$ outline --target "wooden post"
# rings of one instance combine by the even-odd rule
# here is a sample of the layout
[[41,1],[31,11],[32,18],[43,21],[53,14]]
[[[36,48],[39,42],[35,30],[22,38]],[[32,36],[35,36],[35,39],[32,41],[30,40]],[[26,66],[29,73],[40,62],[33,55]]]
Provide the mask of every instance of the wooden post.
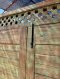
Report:
[[32,27],[28,27],[28,31],[27,44],[27,54],[26,67],[26,79],[35,79],[34,76],[35,78],[34,73],[34,47],[32,46],[31,48],[31,41],[32,31]]
[[26,79],[26,38],[27,34],[26,36],[27,32],[27,28],[25,27],[21,27],[20,30],[21,28],[20,35],[20,56],[19,54],[20,58],[20,78],[18,79]]

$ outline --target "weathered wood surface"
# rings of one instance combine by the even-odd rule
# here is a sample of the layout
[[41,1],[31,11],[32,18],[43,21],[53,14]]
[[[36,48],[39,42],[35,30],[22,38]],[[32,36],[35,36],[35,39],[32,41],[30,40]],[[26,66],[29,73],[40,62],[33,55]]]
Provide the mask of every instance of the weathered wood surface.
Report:
[[[47,34],[49,33],[50,29],[50,27],[47,29],[46,25],[44,28],[46,29],[44,29],[39,26],[40,27],[35,27],[35,32],[34,39],[35,47],[33,50],[31,47],[31,37],[32,33],[31,35],[32,31],[31,33],[32,28],[30,27],[28,27],[28,32],[26,27],[20,27],[17,29],[16,27],[15,29],[7,30],[6,29],[2,31],[0,31],[1,40],[2,39],[3,39],[3,41],[0,41],[1,42],[3,42],[0,45],[0,71],[1,71],[0,74],[0,78],[5,79],[18,79],[16,78],[21,79],[35,79],[33,78],[38,79],[50,79],[54,78],[55,79],[59,79],[60,77],[60,44],[58,43],[56,43],[55,42],[54,40],[53,43],[49,42],[45,43],[47,42],[44,43],[44,41],[42,42],[40,41],[41,39],[39,35],[42,31],[42,35],[44,31],[48,33]],[[57,24],[53,29],[54,31],[52,32],[54,32],[52,36],[52,37],[55,36],[59,37],[60,31],[58,30],[60,30]],[[7,35],[6,31],[7,32],[8,31],[8,32],[10,35],[10,39],[14,40],[13,41],[9,40],[6,41],[7,37],[6,35]],[[41,36],[46,38],[45,35],[43,35]],[[57,40],[57,42],[58,42],[58,40],[60,40],[58,37]],[[50,34],[47,37],[48,39]],[[39,40],[38,44],[37,41],[37,40]],[[39,36],[39,38],[36,37]],[[1,37],[4,37],[4,40],[3,38]],[[49,40],[50,39],[46,40],[49,41]],[[52,33],[51,31],[50,33]],[[12,36],[13,34],[13,38]],[[14,36],[15,34],[15,38]],[[17,35],[17,39],[16,37]],[[54,39],[55,40],[57,38]]]
[[60,23],[56,24],[52,24],[39,26],[35,27],[35,35],[36,39],[35,40],[35,44],[60,44]]
[[34,69],[35,71],[34,67],[35,69],[34,64],[34,50],[35,49],[31,48],[31,41],[32,37],[31,39],[32,33],[32,27],[28,27],[28,31],[27,42],[27,54],[26,67],[26,79],[34,79],[35,75],[34,77]]
[[[43,6],[46,6],[51,4],[51,3],[53,4],[57,2],[48,2],[49,1],[45,2],[39,3],[35,5],[35,4],[28,7],[25,7],[21,9],[17,9],[17,10],[10,12],[5,13],[7,14],[0,15],[0,23],[1,21],[0,27],[1,25],[0,30],[0,79],[60,79],[60,23],[56,24],[42,25],[43,24],[49,23],[53,23],[60,22],[60,15],[57,11],[58,8],[59,9],[60,9],[60,4],[58,4],[57,8],[57,9],[53,9],[55,10],[51,9],[54,7],[48,7],[47,12],[44,12],[43,10]],[[28,32],[27,29],[25,26],[20,27],[20,24],[21,20],[20,22],[21,19],[23,24],[24,23],[26,23],[27,26],[27,19],[28,20],[32,23],[35,23],[33,24],[37,25],[41,24],[40,26],[36,26],[35,27],[34,34],[35,32],[34,39],[35,39],[34,42],[34,46],[35,47],[31,48],[31,42],[32,30],[31,32],[32,28],[30,27],[28,27]],[[48,15],[48,11],[51,11],[52,13],[52,15]],[[54,18],[52,18],[53,13],[54,14],[57,16]],[[42,12],[42,16],[38,15]],[[29,11],[31,11],[31,14],[28,14]],[[38,12],[37,13],[34,11],[38,10]],[[59,3],[60,2],[58,1],[57,3]],[[29,20],[29,18],[30,18],[32,19]],[[10,21],[10,22],[7,21],[11,20]],[[34,16],[32,17],[29,16]],[[7,25],[5,24],[8,23]],[[28,25],[30,26],[29,23]],[[38,8],[39,6],[39,10]],[[42,6],[42,10],[41,8]],[[12,25],[11,23],[12,21]],[[2,25],[3,23],[3,27]],[[20,14],[17,14],[18,13]],[[7,17],[4,17],[5,16]],[[26,17],[27,16],[29,17]],[[25,19],[25,22],[24,21]],[[33,21],[34,19],[34,22]]]
[[46,25],[35,27],[35,79],[60,79],[60,29],[59,24],[55,24],[57,25]]
[[5,29],[0,28],[1,29],[0,34],[0,44],[20,44],[20,39],[19,41],[20,37],[20,27],[18,25],[17,27],[13,28],[15,27],[10,28],[12,27],[8,28],[3,28]]
[[20,36],[20,47],[19,60],[19,64],[20,74],[20,78],[18,79],[26,79],[26,65],[27,53],[27,28],[25,27],[21,27]]
[[37,74],[35,74],[35,79],[54,79],[49,77],[48,76]]
[[26,53],[26,29],[23,27],[17,26],[16,28],[14,25],[14,29],[11,28],[7,29],[9,30],[5,29],[2,31],[0,31],[0,79],[25,79],[25,67]]
[[[60,52],[59,49],[60,51],[60,46],[54,46],[50,45],[52,46],[47,45],[49,46],[43,45],[40,45],[36,46],[36,48],[35,53],[36,51],[35,56],[35,72],[38,74],[47,76],[57,79],[59,79],[60,75],[60,57],[59,54],[60,56]],[[52,47],[53,47],[53,48],[52,49]]]
[[[46,55],[55,56],[60,56],[60,45],[36,45],[36,51],[37,53],[36,54]],[[38,51],[38,49],[39,49],[39,50]]]

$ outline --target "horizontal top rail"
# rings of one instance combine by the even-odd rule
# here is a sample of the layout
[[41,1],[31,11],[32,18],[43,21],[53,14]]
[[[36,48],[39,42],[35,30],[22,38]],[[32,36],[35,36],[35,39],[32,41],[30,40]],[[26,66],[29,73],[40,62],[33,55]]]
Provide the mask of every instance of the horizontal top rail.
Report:
[[34,9],[41,8],[45,6],[55,5],[56,4],[60,4],[60,1],[54,1],[56,0],[52,1],[44,1],[31,5],[21,8],[17,9],[12,11],[6,12],[0,15],[0,18],[3,17],[15,14],[20,13],[22,13],[34,10]]

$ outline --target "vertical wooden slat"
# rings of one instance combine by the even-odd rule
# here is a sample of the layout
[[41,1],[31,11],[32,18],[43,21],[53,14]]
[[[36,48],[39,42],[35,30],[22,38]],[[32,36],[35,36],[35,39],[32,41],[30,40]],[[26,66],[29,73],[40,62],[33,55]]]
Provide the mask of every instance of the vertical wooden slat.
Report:
[[20,35],[20,45],[21,43],[20,47],[21,45],[20,50],[19,57],[20,55],[20,62],[19,60],[20,64],[19,62],[20,68],[20,78],[18,79],[25,79],[26,72],[25,74],[26,70],[26,31],[27,33],[26,27],[21,27],[20,30],[21,28]]
[[28,32],[27,45],[27,55],[26,68],[26,79],[34,79],[34,48],[31,48],[31,37],[32,33],[31,35],[32,31],[32,27],[28,27]]

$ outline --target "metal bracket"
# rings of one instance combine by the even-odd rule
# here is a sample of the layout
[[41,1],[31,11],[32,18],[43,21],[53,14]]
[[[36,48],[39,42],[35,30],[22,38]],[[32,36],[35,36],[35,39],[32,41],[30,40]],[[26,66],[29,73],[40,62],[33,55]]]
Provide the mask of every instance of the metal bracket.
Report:
[[33,48],[34,42],[34,24],[32,24],[32,31],[31,42],[31,48]]

